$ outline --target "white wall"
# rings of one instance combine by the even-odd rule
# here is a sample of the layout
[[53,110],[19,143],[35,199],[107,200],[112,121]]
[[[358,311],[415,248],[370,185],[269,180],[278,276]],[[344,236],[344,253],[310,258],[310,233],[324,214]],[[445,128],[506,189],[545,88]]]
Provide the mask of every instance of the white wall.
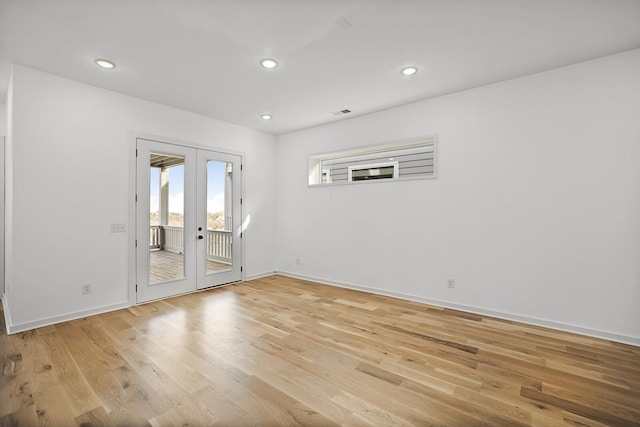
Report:
[[[5,225],[12,224],[13,218],[11,206],[13,198],[13,163],[12,159],[13,145],[13,70],[10,71],[6,100],[6,129],[5,146],[4,169],[4,198],[5,202],[4,209],[4,221]],[[9,330],[11,323],[8,301],[8,294],[7,289],[9,282],[9,278],[12,277],[13,255],[12,247],[13,245],[13,234],[11,229],[7,228],[4,235],[4,261],[3,306],[5,318],[5,325]]]
[[[640,49],[612,56],[285,135],[278,138],[278,270],[293,275],[441,304],[640,344]],[[438,178],[434,180],[307,188],[307,155],[430,134],[438,134]],[[447,289],[447,278],[455,278],[456,289]]]
[[4,295],[5,274],[4,270],[5,258],[5,232],[4,228],[5,220],[5,206],[4,202],[5,196],[5,141],[7,133],[7,116],[8,112],[5,94],[4,99],[0,99],[0,298]]
[[[198,144],[244,152],[246,163],[244,178],[245,197],[244,214],[252,217],[243,242],[246,251],[245,268],[246,277],[274,271],[275,205],[275,137],[248,129],[64,79],[28,68],[15,66],[13,76],[12,201],[12,265],[8,296],[13,331],[64,319],[74,315],[126,305],[128,301],[128,239],[126,233],[110,234],[110,223],[128,223],[128,233],[135,232],[134,224],[129,222],[131,142],[131,132],[151,134]],[[92,283],[93,294],[86,296],[81,295],[81,283]]]

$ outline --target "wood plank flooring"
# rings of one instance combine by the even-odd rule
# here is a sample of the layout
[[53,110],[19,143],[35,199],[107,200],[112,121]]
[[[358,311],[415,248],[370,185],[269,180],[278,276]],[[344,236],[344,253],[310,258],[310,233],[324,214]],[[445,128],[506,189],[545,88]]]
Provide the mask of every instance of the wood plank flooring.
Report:
[[275,425],[445,425],[449,426],[502,425],[640,426],[640,348],[416,303],[277,276],[273,276],[199,293],[160,301],[10,336],[0,335],[0,425],[43,426],[73,426],[130,425],[134,426]]

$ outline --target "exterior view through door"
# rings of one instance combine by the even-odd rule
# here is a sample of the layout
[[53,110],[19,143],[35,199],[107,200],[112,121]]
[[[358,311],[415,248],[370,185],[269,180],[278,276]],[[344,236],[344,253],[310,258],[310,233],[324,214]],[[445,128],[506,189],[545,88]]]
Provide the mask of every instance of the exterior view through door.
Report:
[[137,193],[136,210],[136,280],[137,302],[144,302],[241,280],[241,237],[240,222],[241,156],[138,138],[136,142],[136,189]]

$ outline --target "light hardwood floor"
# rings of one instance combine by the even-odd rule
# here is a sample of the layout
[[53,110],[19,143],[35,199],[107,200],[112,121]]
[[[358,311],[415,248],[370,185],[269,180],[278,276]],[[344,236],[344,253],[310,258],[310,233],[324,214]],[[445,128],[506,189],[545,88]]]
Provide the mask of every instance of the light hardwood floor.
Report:
[[2,370],[0,381],[0,425],[49,426],[146,425],[161,426],[246,425],[438,425],[461,426],[490,425],[528,425],[617,426],[640,425],[640,348],[416,303],[276,276],[198,293],[160,301],[11,336],[0,335]]

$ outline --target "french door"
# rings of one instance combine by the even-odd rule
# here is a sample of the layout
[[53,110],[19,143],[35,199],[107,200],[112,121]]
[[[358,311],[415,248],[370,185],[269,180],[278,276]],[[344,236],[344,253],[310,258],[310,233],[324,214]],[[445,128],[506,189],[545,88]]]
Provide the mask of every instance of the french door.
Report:
[[136,288],[137,302],[149,301],[241,280],[241,203],[240,199],[241,179],[241,156],[137,138],[136,165]]

